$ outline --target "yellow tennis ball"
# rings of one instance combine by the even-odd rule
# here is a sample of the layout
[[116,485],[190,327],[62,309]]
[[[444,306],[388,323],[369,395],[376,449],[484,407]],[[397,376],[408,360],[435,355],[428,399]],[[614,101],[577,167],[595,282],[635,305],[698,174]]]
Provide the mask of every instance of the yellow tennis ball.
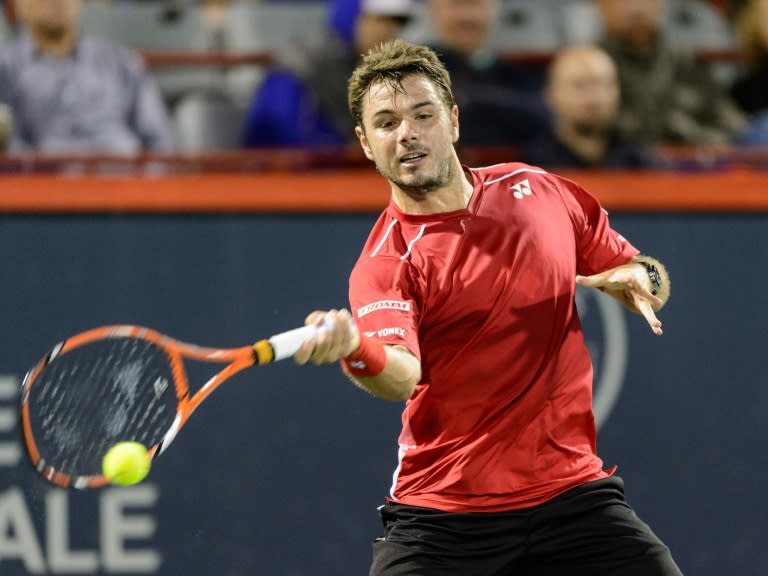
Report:
[[105,454],[102,461],[102,468],[103,474],[112,484],[121,485],[133,485],[144,479],[150,470],[151,460],[144,445],[135,441],[125,441],[113,445]]

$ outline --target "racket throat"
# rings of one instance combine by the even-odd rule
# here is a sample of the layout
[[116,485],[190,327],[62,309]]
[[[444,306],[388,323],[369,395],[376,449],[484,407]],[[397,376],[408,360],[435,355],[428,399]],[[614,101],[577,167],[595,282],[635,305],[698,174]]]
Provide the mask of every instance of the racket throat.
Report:
[[158,454],[162,454],[175,438],[181,427],[182,421],[182,417],[181,413],[177,413],[176,417],[168,430],[159,444],[158,449]]
[[275,360],[275,351],[273,346],[269,339],[264,339],[257,342],[252,346],[255,362],[257,365],[261,365],[269,363]]

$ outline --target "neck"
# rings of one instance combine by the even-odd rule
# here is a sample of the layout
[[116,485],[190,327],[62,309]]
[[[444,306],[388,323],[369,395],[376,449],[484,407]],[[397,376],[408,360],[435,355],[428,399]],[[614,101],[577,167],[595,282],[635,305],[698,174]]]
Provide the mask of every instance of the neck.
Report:
[[609,141],[609,135],[607,131],[597,131],[593,134],[584,134],[578,131],[572,126],[561,121],[556,124],[556,132],[558,139],[576,155],[589,163],[596,163],[602,160],[606,152]]
[[392,196],[396,206],[406,214],[431,214],[454,211],[467,208],[473,192],[473,184],[469,175],[465,173],[455,152],[451,164],[451,176],[448,182],[436,189],[424,191],[416,191],[404,190],[396,185],[391,183]]
[[30,28],[29,32],[37,49],[42,53],[48,55],[62,58],[70,55],[74,49],[77,37],[75,29],[70,29],[57,33],[53,33],[37,28]]

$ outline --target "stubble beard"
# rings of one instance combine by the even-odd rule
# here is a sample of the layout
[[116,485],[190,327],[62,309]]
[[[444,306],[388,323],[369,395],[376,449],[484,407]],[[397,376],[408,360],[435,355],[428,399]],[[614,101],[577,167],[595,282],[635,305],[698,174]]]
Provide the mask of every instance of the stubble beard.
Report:
[[439,162],[435,175],[425,176],[423,180],[413,183],[405,182],[387,167],[383,167],[376,163],[377,171],[390,182],[404,192],[412,196],[422,196],[446,186],[450,182],[453,175],[453,169],[450,157]]
[[577,121],[572,124],[572,130],[582,138],[599,139],[604,139],[610,136],[613,132],[615,128],[615,121],[612,119],[592,119],[584,121]]
[[53,43],[59,43],[70,33],[70,29],[65,25],[58,23],[45,23],[41,23],[36,26],[36,33],[48,42]]

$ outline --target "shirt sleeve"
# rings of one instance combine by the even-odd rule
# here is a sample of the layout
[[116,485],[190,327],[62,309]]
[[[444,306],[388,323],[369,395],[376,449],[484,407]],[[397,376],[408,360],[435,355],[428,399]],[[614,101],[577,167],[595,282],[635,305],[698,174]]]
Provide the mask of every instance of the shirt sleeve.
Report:
[[349,288],[349,296],[352,313],[358,327],[362,334],[386,344],[405,346],[410,352],[420,359],[420,351],[418,336],[420,301],[418,283],[413,277],[413,272],[410,264],[397,258],[384,257],[362,259],[356,265],[350,277]]
[[558,178],[562,192],[569,209],[573,223],[577,250],[577,273],[581,275],[592,275],[626,263],[632,258],[639,254],[639,250],[624,237],[610,226],[608,214],[594,197],[576,183],[563,178]]

